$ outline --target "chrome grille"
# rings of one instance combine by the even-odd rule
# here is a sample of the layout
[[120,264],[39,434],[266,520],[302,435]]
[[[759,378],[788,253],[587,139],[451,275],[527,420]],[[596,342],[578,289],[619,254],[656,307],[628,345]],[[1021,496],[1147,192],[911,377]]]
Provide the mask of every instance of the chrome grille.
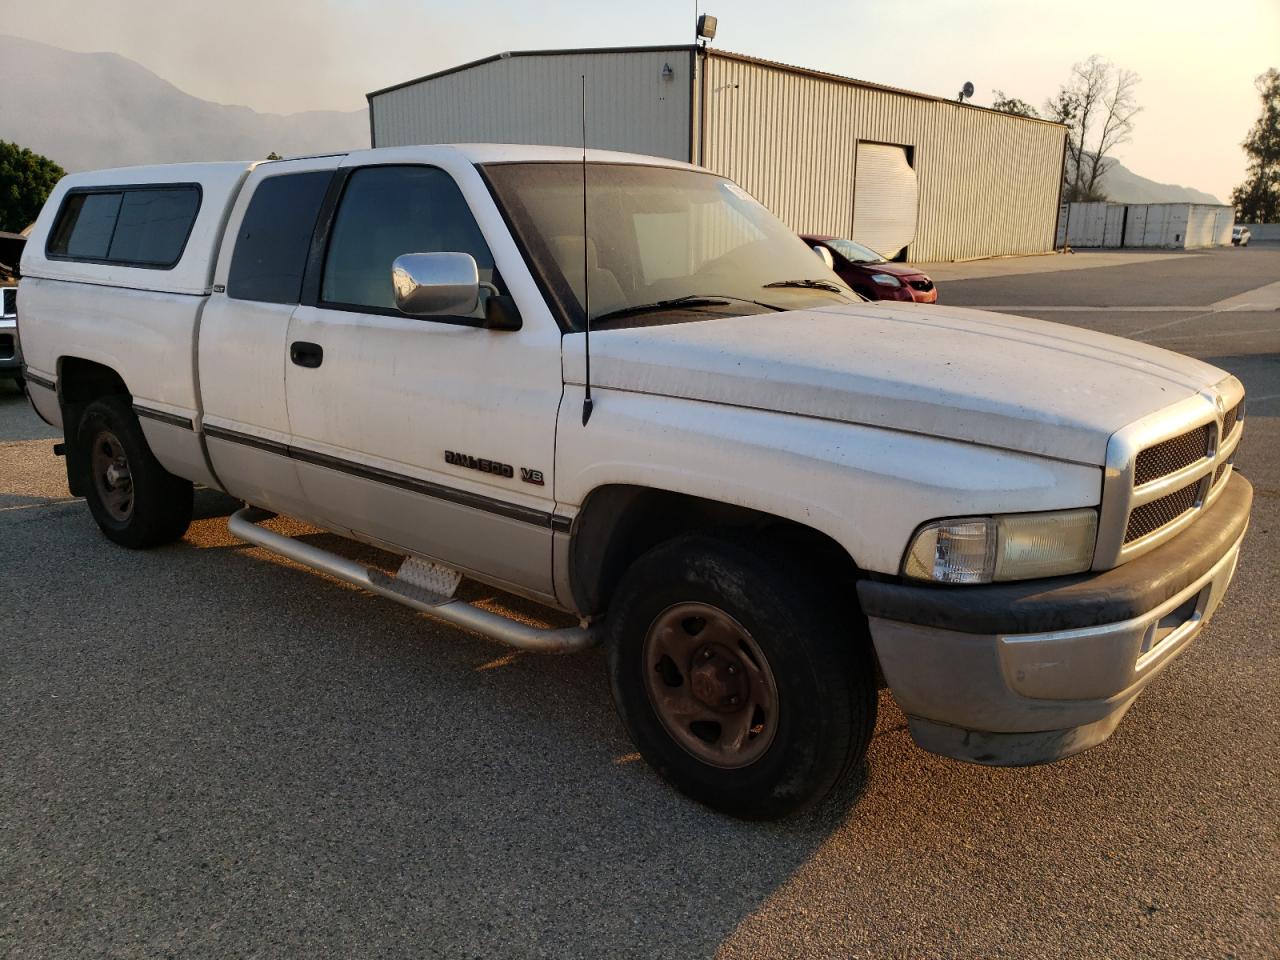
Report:
[[1133,509],[1129,517],[1124,540],[1125,544],[1133,542],[1173,522],[1186,513],[1197,507],[1202,480],[1197,480],[1174,492]]
[[1236,378],[1226,378],[1216,386],[1217,398],[1206,389],[1119,429],[1108,440],[1094,569],[1109,569],[1158,548],[1196,521],[1200,511],[1222,494],[1234,475],[1230,463],[1238,447],[1247,410],[1243,387]]
[[1213,437],[1213,424],[1207,424],[1141,451],[1137,456],[1135,465],[1134,486],[1141,486],[1188,467],[1209,455]]
[[1227,411],[1224,417],[1221,437],[1223,441],[1227,440],[1231,435],[1239,416],[1241,406],[1243,401],[1240,402]]
[[16,299],[17,289],[12,287],[3,288],[3,300],[0,306],[0,315],[7,317],[11,317],[16,315]]

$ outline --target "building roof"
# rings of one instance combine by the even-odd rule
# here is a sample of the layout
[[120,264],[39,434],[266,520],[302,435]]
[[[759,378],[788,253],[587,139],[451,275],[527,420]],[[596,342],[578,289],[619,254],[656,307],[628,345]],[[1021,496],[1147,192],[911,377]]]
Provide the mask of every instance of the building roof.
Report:
[[548,49],[521,51],[508,51],[482,58],[366,93],[367,101],[372,102],[374,97],[407,87],[464,71],[501,60],[519,57],[538,57],[661,52],[686,53],[702,50],[707,56],[759,65],[783,72],[924,100],[948,104],[957,108],[977,110],[1032,122],[1061,126],[1058,122],[1039,118],[1026,117],[944,97],[867,81],[729,51],[709,46],[703,47],[691,44],[677,45]]
[[[470,164],[534,163],[581,162],[585,151],[580,147],[531,144],[485,143],[436,143],[372,148],[348,152],[349,162],[356,165],[367,162],[396,162],[395,157],[409,158],[427,151],[449,150],[458,153]],[[705,169],[682,161],[661,157],[594,148],[585,150],[586,160],[591,163],[654,166],[691,170],[700,173],[707,173]]]

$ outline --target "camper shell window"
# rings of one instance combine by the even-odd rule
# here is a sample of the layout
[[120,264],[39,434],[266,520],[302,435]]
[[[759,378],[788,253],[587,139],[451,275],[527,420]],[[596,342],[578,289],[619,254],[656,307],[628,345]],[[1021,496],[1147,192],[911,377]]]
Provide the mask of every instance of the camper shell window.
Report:
[[51,259],[110,264],[156,269],[170,269],[179,263],[201,205],[201,190],[198,184],[159,184],[75,188],[65,197],[46,247],[46,255]]

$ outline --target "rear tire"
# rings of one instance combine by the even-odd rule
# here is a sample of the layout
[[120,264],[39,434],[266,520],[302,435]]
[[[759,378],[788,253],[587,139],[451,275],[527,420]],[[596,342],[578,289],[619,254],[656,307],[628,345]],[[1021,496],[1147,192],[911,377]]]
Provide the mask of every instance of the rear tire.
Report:
[[193,486],[191,482],[168,473],[155,458],[147,443],[141,427],[126,398],[112,395],[95,400],[84,409],[77,433],[80,463],[85,474],[83,486],[90,511],[104,534],[115,543],[134,549],[154,547],[181,538],[189,526],[193,510]]
[[794,566],[725,540],[693,534],[664,543],[638,559],[624,576],[610,606],[608,659],[614,702],[641,755],[671,784],[697,801],[738,818],[764,820],[786,816],[821,800],[865,754],[875,722],[878,694],[869,646],[849,621],[857,612],[837,610],[831,598],[792,572]]

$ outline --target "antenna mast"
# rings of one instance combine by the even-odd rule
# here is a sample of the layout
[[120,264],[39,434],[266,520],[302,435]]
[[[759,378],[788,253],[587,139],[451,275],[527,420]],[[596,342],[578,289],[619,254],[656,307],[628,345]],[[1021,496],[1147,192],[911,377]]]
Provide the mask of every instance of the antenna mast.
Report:
[[590,311],[587,198],[587,145],[586,122],[586,77],[584,72],[582,76],[582,166],[582,214],[583,236],[583,290],[585,325],[584,339],[585,361],[585,385],[582,415],[582,425],[586,426],[593,410],[593,403],[591,387],[590,346],[591,315]]

